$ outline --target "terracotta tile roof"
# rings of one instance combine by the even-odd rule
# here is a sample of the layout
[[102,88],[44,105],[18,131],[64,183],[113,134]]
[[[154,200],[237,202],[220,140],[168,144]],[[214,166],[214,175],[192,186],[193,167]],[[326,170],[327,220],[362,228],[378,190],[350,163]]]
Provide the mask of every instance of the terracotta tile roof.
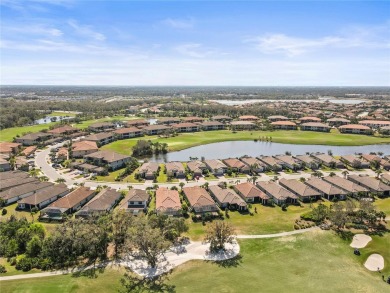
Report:
[[258,197],[265,200],[269,199],[269,196],[267,195],[253,184],[248,182],[243,183],[239,184],[238,184],[234,186],[235,190],[237,190],[243,196],[246,198]]
[[200,207],[204,206],[215,205],[215,203],[211,197],[207,192],[206,190],[198,186],[193,186],[195,187],[185,187],[184,186],[183,191],[189,202],[192,207]]
[[218,185],[214,185],[209,187],[209,189],[211,192],[217,199],[221,204],[227,203],[228,204],[235,204],[241,206],[246,206],[245,202],[234,190],[230,189],[223,189],[218,186]]
[[231,125],[236,126],[255,126],[255,124],[249,121],[233,121],[229,124]]
[[180,171],[184,172],[185,170],[183,164],[180,162],[169,162],[167,163],[166,164],[166,170],[169,171]]
[[130,156],[119,154],[115,152],[107,150],[101,150],[103,151],[98,151],[85,156],[84,157],[88,158],[99,159],[103,160],[109,163],[115,162],[120,160],[124,160],[125,159],[130,158]]
[[234,168],[240,168],[247,167],[244,163],[239,160],[235,158],[228,158],[230,159],[225,159],[224,158],[223,163],[229,167]]
[[219,160],[211,159],[213,160],[205,160],[204,163],[212,169],[227,168],[227,166]]
[[308,127],[316,127],[329,128],[331,127],[323,123],[313,122],[308,122],[306,123],[302,123],[301,126]]
[[188,122],[184,122],[182,123],[172,124],[172,127],[177,128],[185,128],[192,127],[190,128],[194,127],[198,127],[198,125],[194,123]]
[[349,174],[348,179],[351,179],[356,182],[356,181],[370,189],[380,192],[383,191],[390,191],[390,186],[375,178],[367,176],[361,175],[350,175]]
[[148,163],[144,163],[139,169],[139,173],[144,173],[152,175],[153,173],[158,171],[159,165],[158,163],[152,162],[146,162]]
[[308,116],[303,117],[299,118],[300,121],[316,121],[320,122],[321,120],[320,118],[316,117]]
[[73,127],[69,125],[66,125],[61,127],[55,128],[53,129],[48,131],[48,133],[57,134],[62,134],[68,132],[74,132],[78,131],[78,129]]
[[170,190],[166,188],[160,188],[156,190],[156,210],[167,210],[172,209],[177,210],[181,209],[181,206],[179,194],[177,190]]
[[5,142],[1,142],[0,145],[0,153],[6,153],[13,152],[14,149],[19,147],[22,145],[19,143]]
[[68,210],[76,206],[81,202],[95,193],[96,192],[87,187],[82,186],[71,192],[65,196],[59,199],[50,205],[49,204],[49,208],[58,208]]
[[37,148],[36,146],[29,146],[25,148],[22,152],[23,155],[28,156],[35,152]]
[[72,146],[73,151],[81,151],[96,150],[97,152],[98,148],[96,142],[92,141],[78,141],[73,143]]
[[113,132],[117,134],[121,134],[132,133],[138,132],[142,131],[138,128],[134,127],[130,127],[128,128],[122,128],[114,130]]
[[206,167],[206,166],[202,161],[198,161],[198,160],[196,161],[189,161],[187,164],[188,169],[192,172],[196,172],[201,173],[203,168],[204,170]]
[[349,124],[340,126],[339,125],[339,129],[354,129],[367,130],[371,130],[371,128],[367,126],[356,124]]
[[82,140],[91,141],[98,141],[109,138],[113,137],[113,134],[110,132],[102,132],[100,133],[92,134],[88,136],[87,136]]
[[275,121],[277,122],[272,122],[271,125],[282,126],[296,126],[296,123],[295,123],[291,121]]

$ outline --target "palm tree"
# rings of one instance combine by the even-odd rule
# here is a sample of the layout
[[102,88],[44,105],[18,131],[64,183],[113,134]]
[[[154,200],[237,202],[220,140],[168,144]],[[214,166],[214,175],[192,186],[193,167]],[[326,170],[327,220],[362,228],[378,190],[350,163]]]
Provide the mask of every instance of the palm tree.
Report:
[[250,179],[252,179],[252,183],[255,184],[258,178],[257,176],[254,176]]
[[323,173],[319,171],[316,171],[312,173],[312,175],[319,178],[323,177]]
[[39,179],[41,182],[45,182],[49,181],[49,178],[46,176],[43,176],[39,177]]
[[16,169],[15,168],[16,163],[16,159],[15,156],[11,156],[9,160],[9,163],[12,170]]
[[307,180],[303,177],[300,177],[299,181],[301,182],[305,182]]
[[346,178],[349,173],[347,170],[343,170],[345,171],[342,171],[342,175],[344,176],[345,180]]
[[61,178],[56,179],[55,182],[58,183],[64,183],[65,181],[65,179],[60,177]]
[[185,184],[184,182],[180,182],[179,185],[181,189],[182,190]]
[[40,174],[40,170],[38,169],[32,169],[29,171],[29,175],[35,177],[36,177]]
[[383,171],[380,169],[379,169],[375,171],[376,175],[376,177],[378,180],[381,173],[382,175]]
[[336,176],[336,173],[335,172],[331,172],[330,171],[329,176],[332,177]]

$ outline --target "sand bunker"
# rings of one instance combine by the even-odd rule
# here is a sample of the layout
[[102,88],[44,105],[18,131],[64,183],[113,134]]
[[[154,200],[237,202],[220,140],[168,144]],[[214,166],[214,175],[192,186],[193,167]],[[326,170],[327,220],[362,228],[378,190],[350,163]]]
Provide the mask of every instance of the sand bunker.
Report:
[[356,248],[363,248],[373,239],[369,236],[364,234],[356,234],[353,238],[352,242],[350,245],[351,247]]
[[368,270],[373,271],[382,270],[384,267],[384,258],[379,254],[371,254],[367,259],[364,265]]

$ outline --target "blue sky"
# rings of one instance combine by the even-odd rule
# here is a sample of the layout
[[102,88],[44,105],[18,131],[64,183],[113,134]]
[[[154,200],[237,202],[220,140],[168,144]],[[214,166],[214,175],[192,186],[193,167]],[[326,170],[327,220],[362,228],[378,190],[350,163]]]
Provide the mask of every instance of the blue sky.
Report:
[[145,1],[1,0],[1,44],[1,84],[94,85],[228,85],[263,86],[390,85],[390,1]]

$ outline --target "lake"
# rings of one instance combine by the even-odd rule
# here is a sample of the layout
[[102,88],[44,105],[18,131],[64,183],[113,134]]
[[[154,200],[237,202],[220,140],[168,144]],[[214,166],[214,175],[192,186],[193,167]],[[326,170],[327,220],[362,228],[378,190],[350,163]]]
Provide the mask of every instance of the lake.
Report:
[[322,102],[329,101],[330,103],[341,104],[348,104],[353,105],[363,103],[365,102],[365,100],[351,99],[321,99],[311,100],[301,99],[297,100],[275,99],[250,99],[246,100],[210,100],[211,102],[215,102],[221,104],[230,106],[241,105],[252,103],[276,102],[307,102],[305,103],[315,102],[324,103]]
[[302,155],[308,152],[320,152],[327,153],[330,149],[334,155],[344,155],[358,153],[383,152],[385,154],[390,154],[390,144],[383,144],[359,146],[338,146],[316,145],[306,145],[286,144],[271,142],[264,142],[260,141],[256,142],[252,141],[228,141],[226,142],[222,142],[203,145],[190,148],[181,151],[171,152],[164,155],[155,156],[149,159],[157,162],[180,161],[188,161],[192,157],[198,157],[200,160],[202,156],[206,159],[222,159],[234,157],[240,157],[246,155],[252,156],[267,155],[276,155],[283,154],[287,151],[291,152],[294,155]]
[[[34,124],[45,124],[53,122],[57,122],[63,120],[68,120],[73,118],[74,117],[57,116],[48,116],[34,121]],[[50,120],[52,119],[55,119],[55,121]]]

